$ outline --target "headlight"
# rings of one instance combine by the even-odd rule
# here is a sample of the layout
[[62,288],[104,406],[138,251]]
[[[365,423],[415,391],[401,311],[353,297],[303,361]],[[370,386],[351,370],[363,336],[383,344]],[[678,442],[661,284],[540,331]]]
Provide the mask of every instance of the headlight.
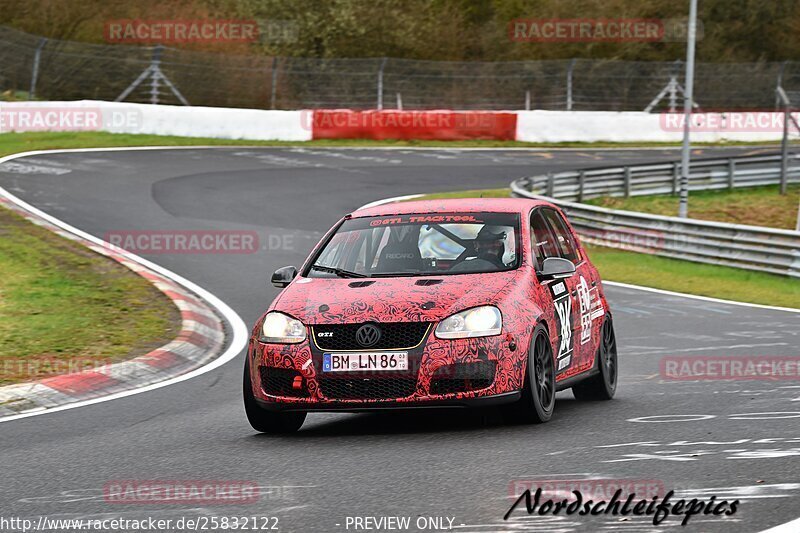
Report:
[[305,340],[307,335],[305,326],[298,320],[279,312],[270,312],[266,316],[263,322],[261,334],[259,341],[267,343],[273,343],[290,344],[299,343]]
[[502,328],[502,316],[500,310],[493,306],[482,306],[454,314],[440,322],[436,328],[435,333],[438,338],[451,339],[500,335]]

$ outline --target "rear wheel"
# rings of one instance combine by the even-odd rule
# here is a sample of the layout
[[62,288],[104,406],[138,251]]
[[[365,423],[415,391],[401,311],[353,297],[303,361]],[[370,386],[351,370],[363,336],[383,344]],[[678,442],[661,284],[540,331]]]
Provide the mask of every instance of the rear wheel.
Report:
[[602,329],[601,343],[596,356],[599,369],[599,373],[571,388],[576,399],[584,401],[596,401],[609,400],[613,398],[616,391],[618,372],[616,340],[612,322],[609,317],[604,323]]
[[512,413],[515,421],[523,423],[540,423],[547,422],[552,417],[555,401],[555,373],[552,348],[545,327],[540,324],[534,330],[530,347],[525,375],[525,383],[522,394],[522,398],[512,407]]
[[306,412],[275,412],[266,410],[259,406],[256,401],[253,393],[249,365],[249,356],[246,356],[244,371],[243,386],[243,393],[244,405],[247,418],[252,427],[257,431],[269,434],[278,434],[293,433],[300,429],[305,420],[306,416]]

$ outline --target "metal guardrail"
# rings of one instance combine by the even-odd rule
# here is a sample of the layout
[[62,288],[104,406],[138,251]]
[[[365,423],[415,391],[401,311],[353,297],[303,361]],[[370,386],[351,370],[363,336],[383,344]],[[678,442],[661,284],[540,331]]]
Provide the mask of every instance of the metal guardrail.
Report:
[[[680,163],[660,163],[580,170],[521,178],[511,183],[512,195],[548,200],[561,207],[584,242],[703,263],[727,266],[800,278],[800,232],[795,231],[656,215],[611,209],[579,203],[586,199],[604,196],[627,196],[662,194],[673,194],[677,191],[680,174]],[[780,183],[780,155],[767,155],[692,161],[689,190],[720,190]],[[789,166],[788,171],[789,182],[800,182],[800,166]],[[790,162],[800,160],[795,154]]]

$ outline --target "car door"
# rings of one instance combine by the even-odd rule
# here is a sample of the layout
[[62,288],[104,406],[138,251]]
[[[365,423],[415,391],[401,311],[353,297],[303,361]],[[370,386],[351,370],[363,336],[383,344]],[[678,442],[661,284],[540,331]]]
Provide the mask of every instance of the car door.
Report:
[[562,214],[555,209],[543,208],[543,215],[555,234],[560,256],[573,262],[576,266],[576,273],[573,277],[573,284],[571,290],[571,295],[574,301],[573,312],[574,355],[575,363],[573,368],[575,372],[581,372],[592,367],[599,343],[600,319],[603,314],[603,308],[599,296],[597,286],[597,274],[583,254],[572,232]]
[[[574,309],[575,298],[572,294],[575,289],[573,276],[565,278],[541,281],[541,285],[545,288],[553,304],[556,336],[553,343],[554,352],[556,357],[556,376],[568,373],[576,361],[575,348],[575,313]],[[544,259],[551,257],[562,257],[556,234],[544,215],[543,209],[539,208],[534,210],[531,216],[531,246],[537,271],[541,268]]]

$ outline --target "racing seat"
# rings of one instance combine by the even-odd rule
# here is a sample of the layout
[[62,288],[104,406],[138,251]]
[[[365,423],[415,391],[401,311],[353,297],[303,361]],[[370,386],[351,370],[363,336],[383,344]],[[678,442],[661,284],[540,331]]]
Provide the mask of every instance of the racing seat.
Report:
[[416,239],[408,238],[401,241],[394,239],[390,240],[384,247],[379,254],[376,272],[383,273],[411,271],[421,271],[423,265],[421,253]]

